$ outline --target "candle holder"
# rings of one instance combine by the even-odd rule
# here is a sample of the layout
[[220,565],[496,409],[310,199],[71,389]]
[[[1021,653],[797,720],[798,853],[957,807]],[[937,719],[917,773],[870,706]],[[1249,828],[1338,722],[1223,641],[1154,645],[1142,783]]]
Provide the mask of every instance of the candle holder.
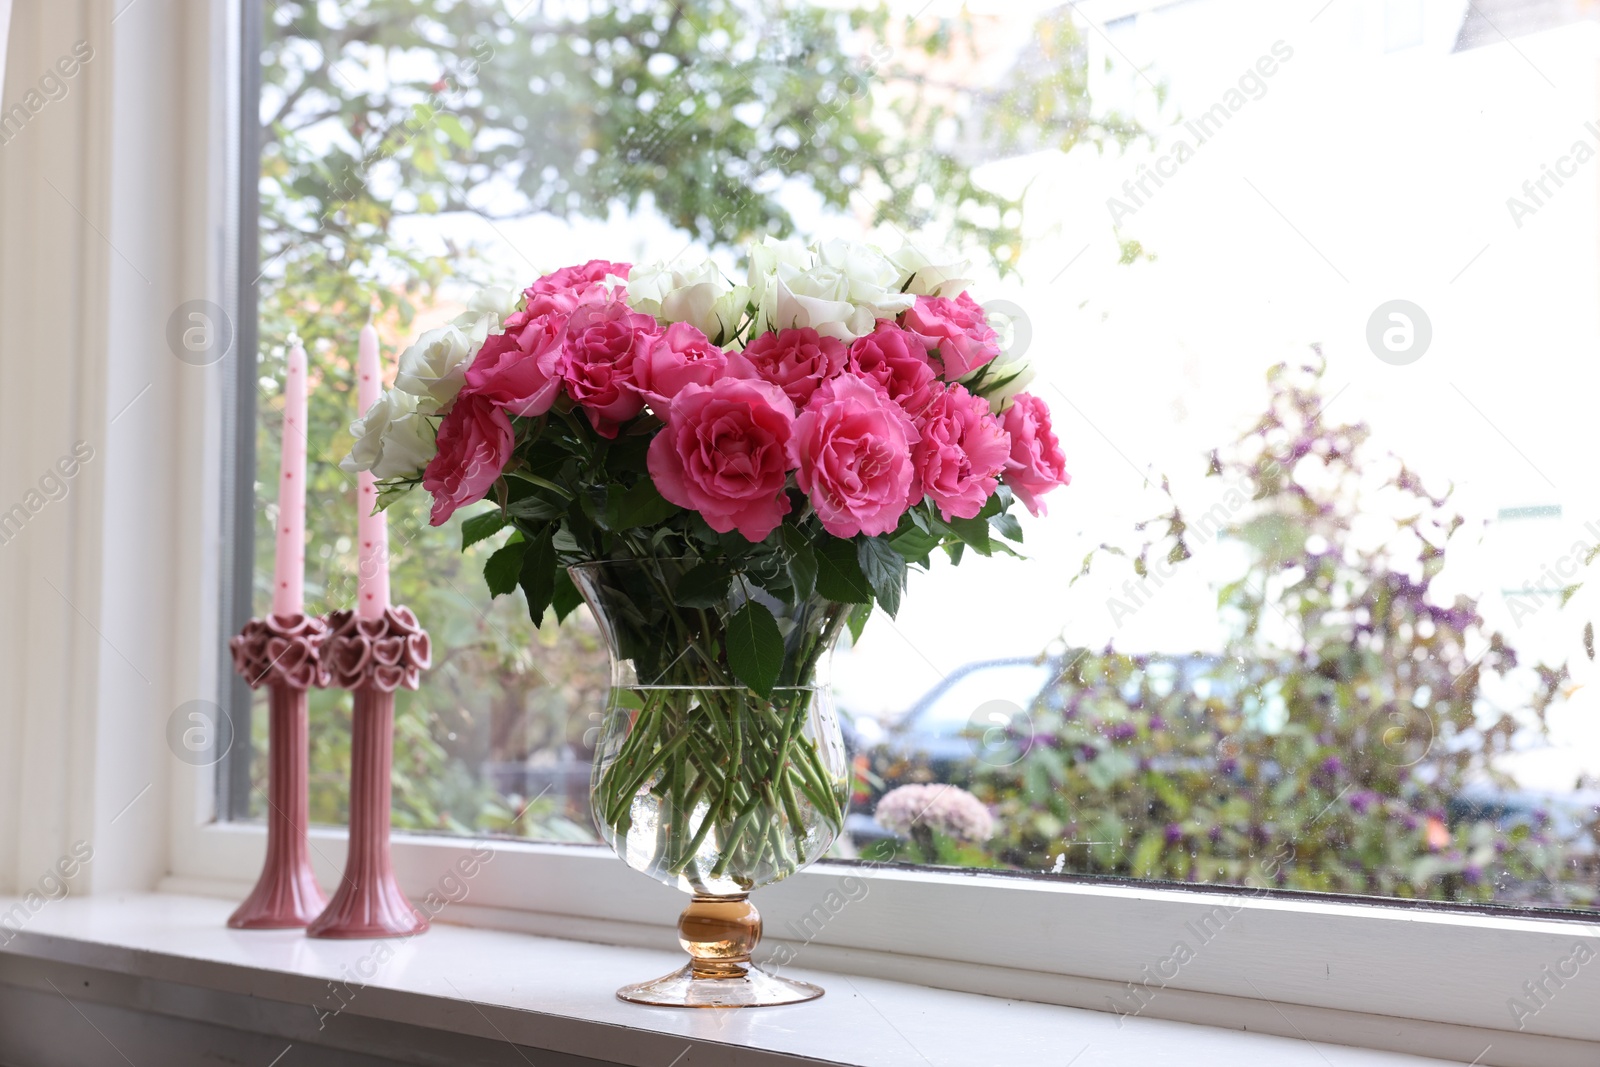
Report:
[[354,691],[348,857],[343,878],[331,902],[308,928],[308,937],[348,939],[408,936],[428,930],[428,919],[402,894],[393,872],[390,849],[394,698],[397,688],[418,689],[421,671],[431,665],[431,641],[409,608],[389,606],[380,616],[363,618],[351,611],[334,611],[327,618],[328,635],[321,648],[321,664],[333,685]]
[[305,927],[326,907],[327,898],[315,881],[309,859],[308,838],[309,812],[308,689],[326,684],[319,657],[326,626],[322,619],[297,613],[250,620],[230,644],[235,669],[254,690],[267,685],[269,698],[269,757],[267,829],[267,852],[264,867],[252,892],[227,922],[234,929],[279,929]]

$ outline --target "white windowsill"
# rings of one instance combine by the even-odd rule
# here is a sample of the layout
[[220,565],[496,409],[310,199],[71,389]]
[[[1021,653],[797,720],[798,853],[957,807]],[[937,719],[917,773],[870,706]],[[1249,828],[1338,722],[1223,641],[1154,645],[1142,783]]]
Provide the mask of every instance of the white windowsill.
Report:
[[[756,900],[768,927],[758,959],[820,970],[992,998],[1106,1012],[1142,1009],[1145,1018],[1499,1067],[1593,1067],[1600,1062],[1600,1023],[1592,999],[1600,971],[1590,966],[1532,1016],[1513,1018],[1507,1000],[1586,941],[1600,954],[1600,929],[1589,923],[1407,907],[1368,901],[1290,899],[1252,892],[1218,893],[1133,884],[1085,884],[1067,880],[996,878],[961,872],[819,864],[760,892]],[[396,834],[392,846],[402,889],[445,922],[653,951],[676,951],[673,923],[684,902],[682,895],[625,868],[607,848]],[[161,882],[162,893],[242,899],[250,887],[238,875],[261,869],[265,836],[259,825],[215,823],[191,828],[185,866]],[[311,854],[324,888],[337,884],[344,831],[318,827],[311,832]],[[1194,949],[1190,961],[1170,973],[1179,941]]]
[[[295,931],[241,932],[224,927],[234,904],[210,898],[141,894],[64,899],[44,905],[0,951],[0,981],[48,992],[50,967],[87,968],[133,981],[190,987],[251,998],[250,1024],[289,1042],[336,1041],[340,1026],[392,1023],[641,1067],[812,1062],[879,1067],[910,1065],[1179,1063],[1197,1067],[1265,1062],[1284,1067],[1425,1067],[1442,1061],[1189,1024],[1008,1000],[868,978],[795,970],[829,990],[821,1000],[800,1006],[724,1012],[642,1008],[615,999],[617,986],[668,972],[683,962],[677,954],[443,925],[405,943],[315,941]],[[117,996],[128,982],[73,983],[75,1005],[91,1012],[97,996]],[[181,1014],[185,998],[134,994],[132,1007]],[[349,981],[359,970],[373,972],[363,987]],[[373,970],[387,943],[393,955]],[[0,914],[17,901],[0,899]]]

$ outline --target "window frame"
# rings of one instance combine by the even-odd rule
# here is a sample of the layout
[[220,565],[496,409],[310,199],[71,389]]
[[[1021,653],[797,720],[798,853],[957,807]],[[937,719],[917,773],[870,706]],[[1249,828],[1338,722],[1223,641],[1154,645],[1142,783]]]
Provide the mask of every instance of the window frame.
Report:
[[[1229,889],[821,863],[755,895],[768,927],[760,960],[787,948],[794,967],[838,970],[978,993],[1108,1011],[1141,1003],[1142,1015],[1483,1062],[1591,1062],[1600,1023],[1587,1015],[1583,993],[1556,994],[1517,1028],[1507,1004],[1582,945],[1600,954],[1600,928],[1591,917],[1465,909]],[[236,724],[234,752],[220,765],[198,769],[163,759],[172,809],[164,890],[243,897],[264,859],[266,830],[258,824],[225,821],[248,794],[250,695],[226,664],[226,642],[250,613],[253,495],[229,489],[254,484],[255,362],[240,357],[233,387],[185,394],[188,418],[223,426],[224,461],[205,466],[204,478],[177,485],[184,514],[205,516],[201,537],[219,550],[184,559],[174,544],[168,566],[186,568],[190,584],[218,583],[220,606],[199,628],[200,641],[176,649],[183,675],[216,677],[217,694]],[[633,872],[602,847],[396,833],[392,851],[402,886],[414,900],[442,899],[441,921],[629,945],[670,947],[683,896]],[[240,354],[256,351],[256,138],[249,137],[260,86],[261,0],[238,0],[228,34],[212,34],[208,53],[184,59],[215,94],[240,105],[205,133],[213,167],[226,158],[239,202],[195,198],[193,223],[238,249],[232,289]],[[343,829],[317,828],[311,833],[313,864],[324,886],[336,883],[347,840]],[[1203,919],[1216,924],[1222,908],[1227,926],[1167,978],[1162,963]],[[159,607],[175,625],[182,598]],[[109,572],[101,577],[109,591],[130,578]],[[192,572],[221,565],[220,576]]]

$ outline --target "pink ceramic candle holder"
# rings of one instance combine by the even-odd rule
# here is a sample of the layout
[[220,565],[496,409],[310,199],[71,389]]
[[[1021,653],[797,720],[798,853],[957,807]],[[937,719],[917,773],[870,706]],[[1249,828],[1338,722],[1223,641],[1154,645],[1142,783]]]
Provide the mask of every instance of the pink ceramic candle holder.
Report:
[[354,691],[348,858],[344,876],[331,902],[306,931],[310,937],[355,939],[413,935],[427,930],[429,921],[401,892],[392,869],[390,849],[394,698],[397,688],[418,689],[421,671],[431,664],[430,639],[408,607],[389,607],[378,617],[362,618],[352,611],[335,611],[327,617],[328,634],[321,651],[321,662],[331,684]]
[[308,688],[325,684],[318,656],[326,627],[321,618],[295,614],[252,619],[230,643],[235,669],[252,688],[269,687],[269,762],[266,860],[258,881],[248,898],[231,916],[227,925],[237,929],[276,929],[305,927],[326,907],[327,898],[316,882],[310,865],[307,834],[309,821],[308,776]]

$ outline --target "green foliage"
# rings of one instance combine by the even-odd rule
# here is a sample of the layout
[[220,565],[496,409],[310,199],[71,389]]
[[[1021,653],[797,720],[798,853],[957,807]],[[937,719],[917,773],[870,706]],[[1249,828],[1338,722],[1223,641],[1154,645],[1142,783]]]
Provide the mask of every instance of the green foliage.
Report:
[[747,601],[727,619],[727,652],[729,664],[739,682],[763,697],[769,697],[783,668],[784,656],[784,640],[774,616],[768,609],[753,601]]
[[[1371,456],[1365,427],[1324,421],[1320,367],[1279,366],[1270,373],[1270,409],[1229,453],[1212,456],[1210,472],[1237,490],[1237,510],[1208,513],[1193,525],[1178,506],[1144,526],[1164,533],[1128,554],[1144,596],[1160,596],[1149,559],[1186,560],[1191,538],[1209,534],[1241,541],[1254,557],[1249,570],[1218,591],[1218,606],[1232,633],[1219,655],[1156,656],[1077,648],[1062,654],[1058,676],[1031,708],[1023,758],[1009,766],[980,766],[972,789],[995,810],[999,834],[988,846],[988,861],[1025,869],[1429,899],[1583,905],[1596,902],[1596,873],[1580,866],[1581,840],[1561,840],[1547,818],[1501,827],[1464,799],[1477,783],[1508,784],[1495,768],[1518,728],[1539,728],[1565,682],[1564,669],[1523,670],[1503,635],[1487,630],[1474,601],[1461,596],[1441,603],[1433,584],[1464,521],[1402,464]],[[1484,688],[1491,678],[1525,695],[1513,708],[1500,708]],[[1392,536],[1374,543],[1370,523],[1394,515]],[[879,763],[890,778],[917,772]]]

